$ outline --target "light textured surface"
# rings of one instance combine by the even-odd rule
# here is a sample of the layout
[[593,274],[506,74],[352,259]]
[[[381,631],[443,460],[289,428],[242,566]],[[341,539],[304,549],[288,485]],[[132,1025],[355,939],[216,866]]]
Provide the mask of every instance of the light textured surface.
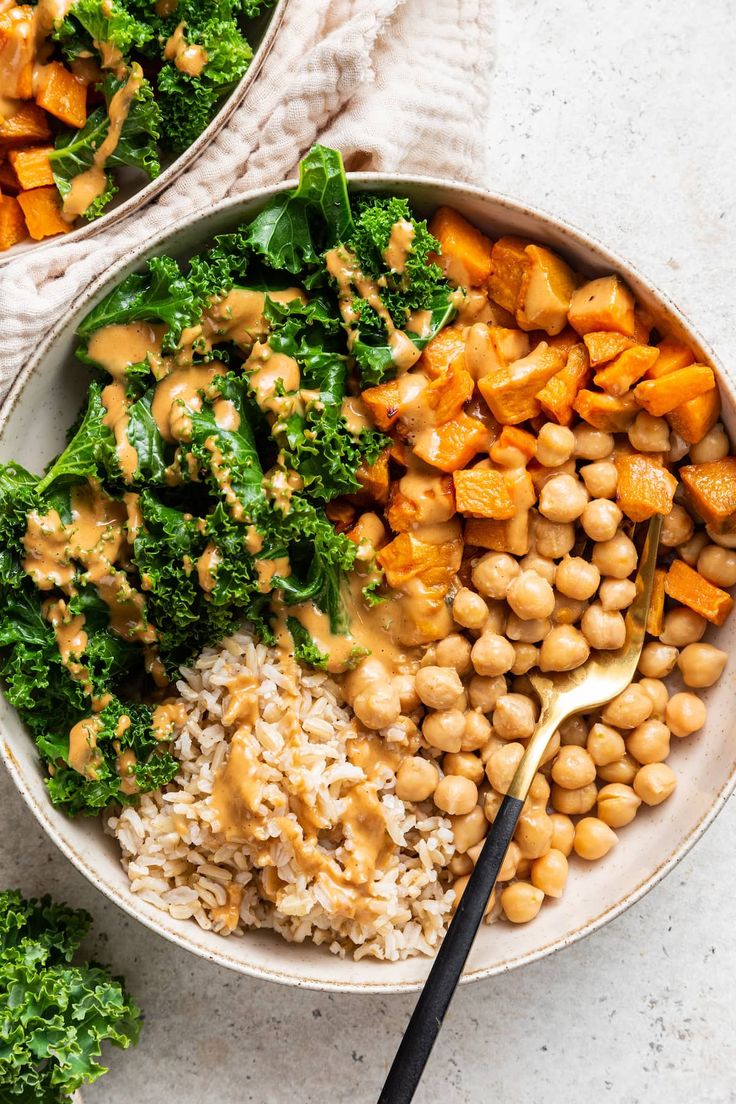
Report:
[[[614,6],[583,0],[552,4],[523,0],[496,0],[500,26],[488,133],[489,185],[566,216],[627,256],[682,307],[727,362],[736,358],[732,305],[736,134],[734,126],[736,27],[727,0],[714,0],[703,23],[699,6],[684,0],[623,0]],[[532,1099],[576,1104],[589,1101],[720,1104],[736,1100],[732,1074],[736,1058],[736,1007],[731,996],[736,964],[736,907],[732,873],[736,807],[733,801],[692,854],[641,903],[590,940],[523,971],[460,990],[419,1094],[417,1104],[468,1104],[500,1099],[516,1104]],[[107,939],[95,945],[96,954],[124,972],[148,1014],[143,1041],[136,1055],[113,1054],[114,1071],[84,1098],[92,1104],[199,1104],[206,1099],[221,1104],[372,1104],[413,1000],[293,992],[213,969],[147,933],[96,893],[46,842],[4,776],[0,781],[1,882],[36,892],[48,891],[90,908]]]

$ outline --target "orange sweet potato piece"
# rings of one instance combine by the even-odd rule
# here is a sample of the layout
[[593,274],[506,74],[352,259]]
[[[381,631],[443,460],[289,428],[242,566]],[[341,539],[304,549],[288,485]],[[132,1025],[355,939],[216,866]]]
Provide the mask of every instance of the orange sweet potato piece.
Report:
[[492,253],[492,268],[488,283],[490,295],[500,306],[514,314],[517,308],[524,274],[530,263],[530,259],[526,252],[527,246],[533,244],[527,240],[513,236],[506,236],[499,239],[494,243]]
[[568,324],[559,334],[551,336],[548,343],[550,347],[558,350],[567,358],[572,348],[579,343],[579,337],[572,328]]
[[12,99],[30,99],[33,95],[33,71],[36,54],[36,40],[34,20],[34,8],[30,6],[14,6],[0,13],[0,96]]
[[34,103],[23,103],[15,113],[5,119],[0,119],[0,146],[13,146],[25,143],[35,143],[45,141],[51,137],[51,132],[45,112]]
[[617,455],[615,462],[618,474],[617,495],[617,503],[626,516],[636,522],[644,521],[658,513],[665,515],[671,513],[674,493],[677,487],[677,480],[659,461],[651,456],[634,453]]
[[53,148],[52,146],[19,149],[9,152],[9,160],[17,176],[21,189],[26,190],[47,185],[54,185],[54,178],[49,156]]
[[426,587],[441,586],[449,587],[461,563],[463,544],[461,540],[448,541],[437,544],[430,544],[420,540],[412,533],[405,532],[400,534],[380,550],[377,557],[379,564],[383,567],[388,585],[394,589],[401,589],[414,579],[419,579]]
[[578,394],[573,405],[574,410],[586,421],[594,427],[607,432],[626,432],[636,417],[639,407],[632,393],[618,397],[583,389]]
[[438,475],[431,476],[422,476],[418,485],[410,480],[402,485],[401,481],[395,482],[391,488],[387,517],[391,529],[397,532],[408,532],[423,524],[440,523],[450,520],[456,511],[453,480],[451,475]]
[[593,280],[580,287],[573,293],[568,314],[568,319],[571,325],[581,336],[594,331],[611,331],[630,336],[634,335],[636,327],[635,308],[633,294],[615,274]]
[[462,327],[455,325],[450,325],[442,329],[435,337],[430,340],[424,349],[417,365],[429,379],[436,379],[447,371],[451,363],[459,357],[464,357],[465,351],[465,340]]
[[0,251],[4,251],[27,238],[28,232],[23,213],[17,199],[11,196],[0,196]]
[[438,262],[449,279],[455,283],[467,287],[477,287],[486,283],[491,271],[492,242],[453,208],[440,207],[432,219],[429,226],[430,233],[440,242],[441,252]]
[[554,375],[561,370],[564,364],[562,354],[541,341],[530,354],[505,368],[494,371],[478,380],[478,387],[495,418],[502,424],[517,424],[534,417],[541,409],[536,395]]
[[666,415],[671,428],[683,440],[690,445],[698,443],[716,423],[721,411],[721,401],[719,391],[716,387],[680,405]]
[[504,426],[499,436],[489,449],[491,459],[502,466],[515,467],[525,463],[536,455],[537,443],[536,438],[531,434],[515,426]]
[[620,333],[601,331],[593,331],[584,335],[584,341],[589,353],[591,365],[596,367],[600,364],[610,361],[637,343],[633,338]]
[[52,185],[21,192],[18,197],[18,201],[22,207],[29,233],[35,240],[71,230],[70,224],[63,219],[61,212],[61,201],[57,188]]
[[715,625],[722,626],[734,606],[734,601],[727,592],[712,584],[682,560],[677,559],[672,562],[665,580],[665,591],[674,600],[688,607]]
[[361,397],[378,429],[385,431],[391,428],[399,418],[401,398],[398,378],[385,383],[369,388],[362,392]]
[[18,180],[14,170],[8,161],[0,161],[0,194],[5,195],[16,195],[20,188]]
[[619,397],[627,392],[647,371],[657,360],[659,353],[656,347],[645,345],[635,345],[624,351],[595,375],[594,380],[595,385],[608,393]]
[[512,518],[516,509],[505,481],[503,473],[496,470],[475,468],[467,470],[457,471],[453,474],[456,503],[458,512],[475,517],[505,520]]
[[443,424],[458,416],[466,401],[473,395],[474,383],[472,377],[464,367],[464,359],[456,358],[442,375],[430,382],[426,391],[426,403],[433,412],[434,419],[437,424]]
[[669,337],[665,337],[658,346],[659,355],[655,363],[646,372],[646,379],[655,379],[681,368],[694,364],[695,358],[688,346]]
[[388,502],[389,488],[389,448],[383,450],[372,464],[361,463],[356,472],[356,477],[362,489],[350,498],[362,503],[366,502],[384,505]]
[[517,322],[524,331],[540,329],[551,335],[557,335],[565,329],[567,322],[567,312],[578,281],[572,269],[555,252],[535,244],[526,246],[525,252],[529,262],[523,271],[516,311]]
[[668,413],[684,403],[716,387],[714,372],[708,365],[696,364],[674,371],[654,380],[645,380],[634,389],[634,395],[640,406],[653,416],[661,416]]
[[569,352],[566,365],[548,381],[537,395],[541,408],[548,418],[563,426],[569,426],[573,418],[573,405],[580,390],[589,382],[590,374],[589,357],[585,346],[577,343]]
[[664,622],[665,582],[667,571],[657,567],[655,570],[650,605],[647,617],[646,630],[650,635],[657,637],[663,632]]
[[736,529],[736,456],[728,456],[720,460],[680,467],[679,475],[692,505],[707,526],[719,533],[726,533]]
[[512,519],[501,521],[490,519],[467,519],[464,528],[464,537],[466,544],[494,551],[508,552],[513,555],[526,555],[530,548],[529,533],[529,516],[527,510]]
[[479,420],[461,412],[456,418],[443,425],[426,429],[419,434],[414,446],[414,452],[420,459],[444,472],[451,473],[463,468],[480,452],[489,447],[489,431]]
[[80,128],[86,123],[87,113],[86,107],[87,87],[86,82],[72,74],[61,62],[55,61],[42,67],[35,96],[36,104],[71,127]]

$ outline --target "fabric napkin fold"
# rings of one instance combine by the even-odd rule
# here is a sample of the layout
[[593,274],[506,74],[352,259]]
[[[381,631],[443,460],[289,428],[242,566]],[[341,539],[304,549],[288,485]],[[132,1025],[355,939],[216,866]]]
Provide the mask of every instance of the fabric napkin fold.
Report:
[[92,280],[123,255],[128,254],[185,215],[208,209],[221,199],[293,177],[300,158],[315,141],[341,149],[348,170],[424,174],[481,183],[485,173],[483,120],[490,93],[492,58],[491,0],[289,0],[281,27],[259,76],[229,121],[194,164],[156,199],[109,229],[83,241],[59,242],[34,252],[33,248],[0,269],[0,400],[48,330]]

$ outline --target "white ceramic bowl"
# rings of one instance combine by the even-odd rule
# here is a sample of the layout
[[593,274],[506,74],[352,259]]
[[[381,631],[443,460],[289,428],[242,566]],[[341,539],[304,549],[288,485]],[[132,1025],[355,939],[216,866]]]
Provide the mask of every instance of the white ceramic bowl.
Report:
[[209,124],[186,150],[178,156],[169,155],[162,160],[162,170],[157,178],[146,182],[145,176],[139,171],[123,167],[116,172],[117,193],[104,214],[91,222],[81,219],[75,229],[66,234],[35,241],[27,240],[0,254],[0,267],[29,250],[37,251],[60,243],[90,238],[146,204],[166,188],[193,163],[220,131],[240,103],[255,80],[271,48],[283,18],[288,0],[276,0],[274,7],[255,19],[247,21],[246,37],[254,52],[250,66],[237,85],[226,98]]
[[[685,740],[675,740],[671,761],[680,782],[674,796],[657,809],[646,809],[620,833],[620,844],[601,862],[589,865],[574,859],[566,893],[559,902],[547,902],[535,922],[517,927],[502,923],[483,928],[471,953],[464,980],[486,977],[538,959],[589,934],[639,899],[681,859],[717,814],[736,784],[736,743],[733,739],[736,674],[728,668],[719,685],[705,693],[710,715],[704,732]],[[0,747],[9,771],[35,816],[68,858],[103,892],[146,926],[204,958],[248,974],[298,986],[366,992],[395,992],[419,987],[429,970],[429,961],[416,959],[400,963],[342,960],[315,946],[289,944],[269,932],[252,932],[242,939],[226,939],[199,929],[193,921],[178,922],[131,894],[113,842],[104,836],[98,821],[68,819],[48,802],[35,749],[13,709],[3,698],[0,702]],[[0,416],[0,461],[14,458],[37,472],[60,447],[83,399],[86,374],[73,360],[75,325],[109,289],[150,255],[168,251],[183,257],[197,250],[211,236],[254,214],[277,188],[224,203],[192,223],[175,226],[133,259],[125,258],[73,305],[15,384]],[[569,258],[577,268],[590,273],[618,271],[655,316],[667,315],[702,357],[719,366],[698,335],[665,297],[655,292],[626,264],[586,235],[549,216],[502,197],[443,182],[369,174],[352,176],[352,186],[407,194],[421,211],[446,203],[456,207],[487,233],[513,232],[545,242]],[[720,368],[726,422],[733,436],[736,429],[736,392]],[[721,647],[736,651],[735,619],[717,634]]]

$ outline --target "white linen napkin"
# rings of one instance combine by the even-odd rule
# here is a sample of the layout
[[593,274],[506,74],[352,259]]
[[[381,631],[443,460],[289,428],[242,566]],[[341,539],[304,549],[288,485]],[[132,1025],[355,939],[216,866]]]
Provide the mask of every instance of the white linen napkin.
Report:
[[485,171],[482,121],[490,90],[492,55],[491,0],[289,0],[280,31],[257,79],[225,127],[191,167],[156,199],[115,226],[84,241],[59,241],[35,253],[32,249],[0,269],[0,399],[47,331],[91,281],[120,256],[128,254],[187,213],[207,208],[226,197],[293,177],[300,158],[315,141],[341,149],[348,170],[412,172],[480,183]]

